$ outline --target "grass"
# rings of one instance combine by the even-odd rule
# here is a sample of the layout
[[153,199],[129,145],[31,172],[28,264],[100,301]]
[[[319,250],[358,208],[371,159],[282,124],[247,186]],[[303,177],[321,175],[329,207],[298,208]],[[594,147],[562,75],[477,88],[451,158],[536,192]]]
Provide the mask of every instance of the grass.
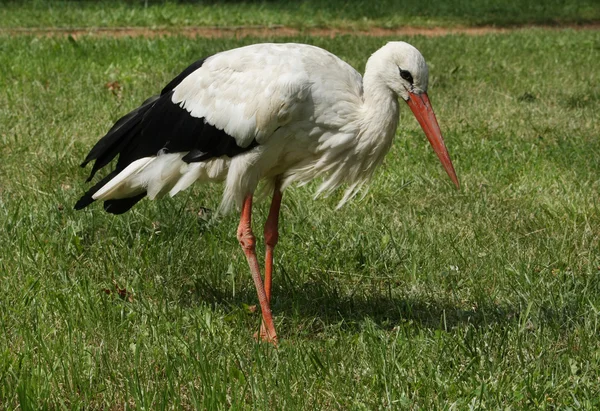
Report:
[[[71,208],[85,188],[86,171],[77,166],[93,143],[120,116],[157,90],[195,58],[258,40],[196,40],[174,37],[155,39],[62,39],[3,36],[0,49],[0,174],[0,408],[266,409],[493,408],[598,408],[600,404],[600,206],[600,126],[596,117],[600,107],[600,32],[526,30],[515,34],[407,39],[421,49],[431,65],[430,95],[463,186],[455,191],[407,109],[402,106],[400,134],[365,198],[334,211],[338,198],[311,201],[313,186],[284,193],[281,241],[277,251],[273,306],[281,342],[279,350],[251,340],[261,318],[248,307],[257,302],[247,266],[235,238],[237,218],[234,214],[215,221],[197,214],[201,207],[214,210],[221,199],[219,186],[197,187],[173,199],[141,203],[132,212],[118,217],[105,214],[98,205],[77,213]],[[302,37],[284,40],[312,42],[333,51],[362,71],[366,57],[386,40],[346,36],[330,39]],[[255,227],[263,225],[267,206],[257,208]]]
[[299,28],[324,27],[368,29],[374,27],[394,28],[403,26],[442,27],[489,25],[510,26],[517,24],[580,24],[600,21],[600,8],[595,0],[533,0],[525,2],[518,0],[495,2],[482,0],[434,2],[425,2],[418,0],[351,1],[345,0],[264,1],[225,1],[155,2],[131,1],[127,2],[106,0],[91,2],[38,0],[34,1],[7,1],[0,10],[0,27],[99,27],[132,26],[166,27],[175,28],[189,26],[283,25]]

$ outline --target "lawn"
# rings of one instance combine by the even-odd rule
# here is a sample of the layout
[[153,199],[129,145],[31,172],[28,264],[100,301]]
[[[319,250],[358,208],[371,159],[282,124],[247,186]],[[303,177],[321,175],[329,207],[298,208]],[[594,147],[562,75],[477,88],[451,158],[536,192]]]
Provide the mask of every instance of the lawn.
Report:
[[[177,37],[142,39],[0,37],[0,278],[0,408],[140,409],[221,408],[253,409],[508,408],[600,408],[600,127],[597,114],[600,109],[600,32],[525,30],[514,34],[407,38],[429,60],[431,76],[429,93],[463,186],[459,192],[452,186],[407,107],[402,107],[398,137],[365,197],[335,211],[341,193],[313,202],[314,185],[285,191],[280,245],[276,251],[273,309],[281,343],[278,349],[251,339],[261,320],[248,267],[235,237],[238,220],[235,214],[214,219],[211,213],[220,203],[220,186],[197,186],[173,199],[143,202],[124,216],[107,215],[98,204],[76,213],[71,207],[86,188],[87,171],[77,167],[91,146],[120,115],[135,107],[196,58],[259,39],[192,39]],[[313,43],[331,50],[362,71],[367,57],[387,39],[342,36],[332,39],[309,37],[278,39]],[[256,228],[263,225],[268,204],[257,207]]]
[[188,26],[223,26],[282,25],[299,28],[327,27],[365,29],[372,27],[394,28],[404,26],[437,27],[473,26],[482,25],[509,26],[525,24],[576,24],[600,22],[600,7],[597,0],[508,0],[494,2],[483,0],[460,0],[424,2],[420,0],[380,0],[376,1],[318,0],[289,1],[285,0],[241,1],[117,1],[113,0],[85,1],[44,0],[24,1],[7,0],[0,9],[0,27],[99,27],[132,26],[178,28]]

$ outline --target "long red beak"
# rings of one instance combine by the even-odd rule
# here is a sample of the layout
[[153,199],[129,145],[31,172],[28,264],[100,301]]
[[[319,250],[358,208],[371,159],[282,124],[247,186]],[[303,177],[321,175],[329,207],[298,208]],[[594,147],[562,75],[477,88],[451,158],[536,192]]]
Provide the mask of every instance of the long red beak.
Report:
[[409,106],[425,133],[430,143],[441,162],[445,170],[457,188],[459,188],[459,182],[451,160],[443,139],[439,126],[427,94],[423,93],[421,94],[409,93],[409,98],[407,102]]

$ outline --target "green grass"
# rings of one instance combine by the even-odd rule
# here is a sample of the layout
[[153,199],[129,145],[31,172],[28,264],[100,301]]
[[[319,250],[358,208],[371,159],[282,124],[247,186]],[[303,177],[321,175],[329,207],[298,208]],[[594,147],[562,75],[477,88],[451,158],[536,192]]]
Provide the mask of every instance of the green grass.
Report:
[[404,26],[449,27],[460,25],[495,25],[587,23],[600,21],[600,7],[596,0],[509,0],[496,2],[484,0],[424,2],[420,0],[349,1],[345,0],[264,1],[230,2],[226,1],[154,2],[133,1],[129,2],[105,0],[93,2],[39,0],[35,1],[7,1],[0,9],[0,27],[92,27],[137,26],[169,27],[200,26],[283,25],[300,28],[321,27],[338,27],[367,29],[371,27],[391,28]]
[[[600,127],[597,114],[600,109],[600,32],[530,30],[513,34],[472,37],[410,38],[430,62],[430,94],[463,187],[455,191],[407,108],[402,106],[400,134],[365,198],[334,211],[338,197],[311,201],[314,186],[285,192],[274,284],[273,308],[281,341],[279,349],[252,341],[261,317],[247,308],[257,302],[247,265],[236,239],[236,214],[215,221],[197,216],[200,207],[215,209],[220,200],[220,186],[197,187],[171,200],[145,201],[123,217],[105,214],[99,204],[77,213],[71,208],[86,186],[87,171],[77,167],[90,147],[118,117],[141,102],[197,57],[257,40],[125,39],[47,39],[3,36],[0,42],[0,263],[0,408],[42,409],[70,408],[339,409],[422,408],[600,408]],[[285,40],[307,41],[330,49],[362,71],[366,57],[386,40],[344,36],[332,40],[306,37]],[[255,227],[260,233],[267,209],[264,203],[256,211]],[[117,80],[122,89],[111,91],[104,85]]]

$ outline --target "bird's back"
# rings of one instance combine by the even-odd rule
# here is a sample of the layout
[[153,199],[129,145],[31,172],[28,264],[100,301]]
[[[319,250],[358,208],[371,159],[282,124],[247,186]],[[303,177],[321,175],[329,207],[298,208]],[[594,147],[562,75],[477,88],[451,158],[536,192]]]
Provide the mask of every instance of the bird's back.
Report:
[[173,100],[181,104],[195,117],[202,117],[235,138],[239,145],[244,146],[254,139],[260,144],[270,137],[274,130],[292,121],[304,119],[309,116],[316,121],[333,121],[331,112],[345,111],[338,106],[346,104],[359,104],[362,94],[362,79],[359,73],[348,64],[326,50],[313,46],[293,43],[279,44],[268,43],[252,45],[219,53],[206,59],[203,65],[180,83],[175,89]]

